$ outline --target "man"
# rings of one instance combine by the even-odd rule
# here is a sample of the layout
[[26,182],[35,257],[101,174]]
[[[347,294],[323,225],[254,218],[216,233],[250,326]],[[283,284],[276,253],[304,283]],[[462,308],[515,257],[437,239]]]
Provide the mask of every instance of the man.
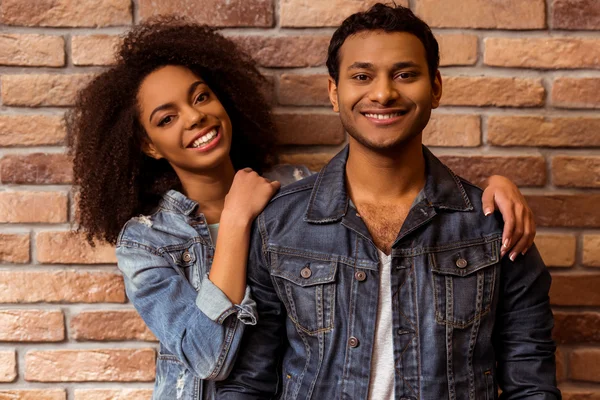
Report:
[[554,344],[550,336],[553,323],[548,297],[550,278],[535,247],[513,262],[501,255],[503,226],[500,217],[485,217],[480,203],[481,190],[453,174],[422,145],[422,132],[443,95],[437,43],[428,26],[407,8],[376,5],[368,12],[355,14],[344,21],[331,40],[328,59],[330,100],[349,136],[349,144],[320,173],[283,189],[257,220],[251,248],[248,281],[258,305],[259,322],[245,337],[241,352],[230,378],[218,386],[218,397],[224,399],[270,399],[278,394],[284,399],[493,399],[501,387],[503,398],[557,399],[561,397],[555,383]]

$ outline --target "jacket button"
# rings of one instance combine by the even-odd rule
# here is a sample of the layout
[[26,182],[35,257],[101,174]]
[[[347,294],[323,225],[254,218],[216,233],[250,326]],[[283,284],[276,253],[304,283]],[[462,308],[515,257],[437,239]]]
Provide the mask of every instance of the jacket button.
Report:
[[464,258],[459,258],[456,262],[456,266],[459,268],[464,268],[468,265],[467,260],[463,259]]
[[359,341],[355,336],[354,338],[353,336],[348,339],[348,343],[349,347],[354,348],[358,347],[359,345]]
[[312,273],[311,269],[307,266],[303,268],[300,273],[302,277],[306,279],[310,277],[312,274]]
[[357,281],[361,282],[366,280],[366,273],[363,271],[357,271],[354,276]]
[[185,262],[190,262],[192,258],[192,257],[189,251],[185,251],[182,256],[182,260]]

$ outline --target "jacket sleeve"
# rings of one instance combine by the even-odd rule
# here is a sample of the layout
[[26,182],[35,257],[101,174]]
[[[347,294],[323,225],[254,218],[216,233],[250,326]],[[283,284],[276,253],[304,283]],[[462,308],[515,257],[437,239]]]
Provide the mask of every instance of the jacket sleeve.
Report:
[[248,328],[242,342],[241,350],[234,367],[228,378],[222,382],[217,382],[217,400],[232,400],[269,399],[274,398],[280,387],[280,372],[283,347],[286,339],[285,328],[285,309],[275,290],[269,271],[265,253],[262,245],[266,240],[257,229],[263,222],[262,214],[256,221],[250,245],[250,255],[248,267],[248,283],[256,300],[259,316],[257,325]]
[[494,344],[496,355],[498,384],[502,391],[500,399],[529,399],[550,400],[561,399],[561,394],[556,385],[555,344],[552,338],[553,318],[548,295],[551,282],[551,277],[542,260],[536,247],[532,246],[525,256],[519,256],[514,263],[504,257],[501,268],[501,286],[494,333]]
[[201,379],[216,380],[224,379],[232,368],[241,340],[245,325],[256,323],[255,302],[250,297],[248,288],[245,297],[240,305],[233,305],[224,293],[204,276],[197,293],[187,279],[168,263],[164,257],[151,248],[140,245],[120,245],[116,249],[119,269],[123,272],[127,295],[142,318],[164,347],[186,365],[188,369]]

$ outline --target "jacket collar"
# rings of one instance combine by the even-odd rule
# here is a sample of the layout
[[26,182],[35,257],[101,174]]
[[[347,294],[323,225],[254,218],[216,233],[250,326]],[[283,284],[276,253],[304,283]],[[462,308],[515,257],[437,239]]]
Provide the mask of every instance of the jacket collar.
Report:
[[[349,202],[345,180],[345,169],[349,151],[347,145],[319,172],[314,185],[304,219],[306,222],[320,224],[339,221],[347,213]],[[435,156],[431,152],[427,147],[423,146],[423,151],[426,167],[426,181],[424,189],[424,195],[430,205],[436,208],[460,211],[471,211],[473,207],[459,178]]]
[[183,194],[178,191],[174,190],[170,190],[164,194],[159,204],[160,208],[170,211],[174,211],[186,215],[191,215],[195,211],[198,206],[197,202],[188,198]]

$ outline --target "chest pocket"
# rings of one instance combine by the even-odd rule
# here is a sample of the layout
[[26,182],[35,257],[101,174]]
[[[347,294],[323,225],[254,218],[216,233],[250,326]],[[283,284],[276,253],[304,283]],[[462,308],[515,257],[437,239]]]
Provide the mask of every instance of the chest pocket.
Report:
[[496,241],[443,251],[430,253],[430,265],[432,270],[436,321],[441,324],[451,325],[457,328],[466,328],[484,315],[489,312],[492,302],[499,259],[500,239]]
[[286,254],[271,252],[271,258],[273,265],[271,272],[281,298],[285,305],[290,319],[299,329],[311,335],[330,331],[333,327],[335,300],[335,280],[337,269],[337,263],[335,259],[329,261],[319,260]]
[[199,268],[202,261],[202,252],[199,244],[194,245],[186,246],[177,246],[168,250],[167,253],[173,263],[192,285],[198,291],[200,284],[203,273],[203,268]]

